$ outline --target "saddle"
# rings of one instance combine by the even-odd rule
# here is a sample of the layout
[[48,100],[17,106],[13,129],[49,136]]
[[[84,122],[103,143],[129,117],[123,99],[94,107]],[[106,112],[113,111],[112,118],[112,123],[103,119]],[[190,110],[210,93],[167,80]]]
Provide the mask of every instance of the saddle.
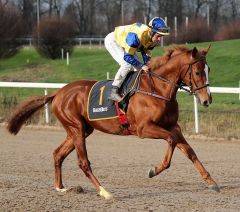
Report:
[[110,95],[112,87],[113,80],[109,80],[99,81],[94,84],[89,94],[88,99],[88,119],[92,121],[97,120],[110,119],[120,117],[119,112],[119,110],[121,114],[126,114],[130,97],[135,93],[135,89],[138,84],[139,78],[140,74],[141,76],[142,71],[131,71],[127,76],[120,89],[120,93],[122,97],[122,98],[119,102],[115,104],[116,103],[112,100],[107,99]]

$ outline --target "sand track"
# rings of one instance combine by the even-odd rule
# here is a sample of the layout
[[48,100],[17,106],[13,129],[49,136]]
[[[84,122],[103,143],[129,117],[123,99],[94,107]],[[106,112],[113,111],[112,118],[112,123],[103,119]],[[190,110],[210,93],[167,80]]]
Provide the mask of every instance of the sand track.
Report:
[[[0,168],[0,211],[165,211],[240,211],[240,142],[234,141],[199,140],[193,139],[189,142],[206,168],[218,183],[221,189],[221,193],[216,193],[208,189],[194,168],[191,162],[176,148],[170,169],[151,179],[147,178],[147,172],[150,167],[159,164],[166,150],[166,142],[161,140],[141,139],[134,137],[123,137],[104,134],[98,132],[89,137],[87,143],[88,152],[94,173],[105,188],[113,193],[115,198],[112,202],[101,199],[96,193],[92,185],[78,168],[75,151],[66,159],[63,165],[63,181],[66,187],[75,188],[67,193],[59,193],[54,190],[53,183],[54,178],[52,152],[65,139],[65,133],[59,130],[24,129],[16,136],[9,135],[4,128],[0,126]],[[85,191],[81,193],[76,189],[80,185]]]

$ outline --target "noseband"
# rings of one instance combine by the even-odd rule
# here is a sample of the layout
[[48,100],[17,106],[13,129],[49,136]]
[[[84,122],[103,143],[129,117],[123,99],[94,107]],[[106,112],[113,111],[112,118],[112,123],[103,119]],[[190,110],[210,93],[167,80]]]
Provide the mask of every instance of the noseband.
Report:
[[[204,88],[210,85],[208,84],[206,84],[202,86],[197,86],[195,82],[192,83],[192,75],[193,69],[192,71],[192,66],[198,62],[203,61],[205,61],[205,56],[202,56],[192,63],[188,64],[189,65],[187,70],[184,76],[184,79],[187,74],[189,71],[189,79],[190,83],[191,84],[187,85],[183,82],[181,82],[178,84],[175,82],[171,80],[165,78],[160,75],[153,72],[149,70],[150,71],[145,71],[149,76],[151,88],[151,92],[148,92],[140,89],[140,83],[141,77],[135,91],[141,93],[161,99],[169,101],[171,100],[171,98],[165,97],[154,93],[153,82],[151,76],[153,76],[161,80],[170,84],[175,87],[185,91],[189,93],[189,95],[196,95],[196,91]],[[193,86],[194,84],[196,88],[194,89],[193,90]],[[188,88],[185,87],[187,86]]]
[[[187,85],[183,82],[180,83],[180,85],[178,85],[179,88],[184,90],[188,92],[191,95],[196,95],[196,91],[204,88],[210,85],[208,84],[206,84],[202,86],[197,86],[195,82],[194,83],[194,79],[192,84],[192,74],[193,70],[192,69],[192,65],[193,65],[198,62],[203,61],[207,60],[206,59],[204,55],[197,60],[190,64],[189,65],[187,70],[184,76],[185,79],[185,77],[189,71],[189,77],[190,85],[188,85],[189,89],[183,88],[185,87],[182,87]],[[194,90],[193,87],[193,82],[196,88]]]

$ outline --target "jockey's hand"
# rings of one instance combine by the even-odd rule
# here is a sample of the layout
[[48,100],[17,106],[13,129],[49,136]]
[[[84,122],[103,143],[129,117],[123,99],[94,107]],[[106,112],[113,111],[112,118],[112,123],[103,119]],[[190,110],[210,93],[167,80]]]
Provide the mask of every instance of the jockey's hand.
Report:
[[149,67],[147,65],[143,65],[141,69],[145,72],[149,71]]

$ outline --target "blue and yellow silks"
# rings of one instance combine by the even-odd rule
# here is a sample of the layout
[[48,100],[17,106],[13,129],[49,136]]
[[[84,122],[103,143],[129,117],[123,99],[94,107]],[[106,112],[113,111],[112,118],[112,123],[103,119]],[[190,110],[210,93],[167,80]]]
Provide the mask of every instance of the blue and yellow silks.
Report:
[[[143,24],[139,23],[135,23],[135,24],[123,26],[116,27],[114,33],[117,44],[124,49],[125,53],[124,56],[124,60],[139,69],[145,64],[146,64],[151,57],[150,51],[148,50],[152,50],[155,47],[156,43],[153,43],[151,37],[151,29],[147,26]],[[142,63],[135,57],[133,56],[137,53],[135,52],[141,52],[143,59],[144,63]]]

